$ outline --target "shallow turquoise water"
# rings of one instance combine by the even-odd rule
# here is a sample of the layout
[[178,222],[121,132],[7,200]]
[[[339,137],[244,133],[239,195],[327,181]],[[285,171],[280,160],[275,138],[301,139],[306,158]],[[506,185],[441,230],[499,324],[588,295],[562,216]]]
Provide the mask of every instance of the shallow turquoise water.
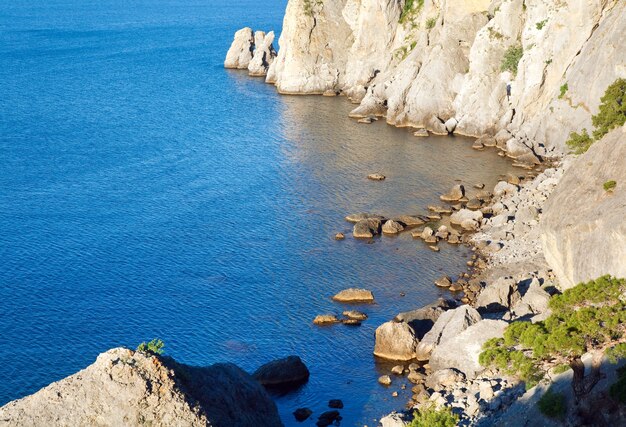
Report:
[[[280,28],[285,1],[162,0],[85,2],[80,0],[18,1],[0,3],[0,379],[0,404],[31,393],[90,364],[103,350],[160,336],[166,342],[167,353],[184,362],[201,365],[230,360],[250,371],[273,358],[298,353],[313,373],[310,382],[295,393],[276,398],[286,426],[295,424],[290,411],[308,405],[319,415],[331,397],[345,400],[342,425],[374,425],[373,420],[409,399],[409,389],[395,398],[375,380],[388,367],[377,365],[371,353],[375,327],[402,311],[430,302],[440,294],[431,283],[439,274],[463,272],[468,250],[444,246],[438,255],[405,234],[396,238],[376,238],[374,245],[352,239],[335,242],[332,235],[351,228],[342,218],[350,212],[374,211],[389,215],[420,212],[458,179],[491,183],[511,166],[492,152],[476,153],[465,138],[415,138],[407,131],[377,123],[362,126],[346,118],[351,106],[344,98],[282,97],[270,86],[241,72],[223,70],[221,63],[235,30],[246,25],[268,30]],[[378,304],[361,308],[371,316],[360,328],[316,328],[310,323],[315,314],[344,310],[329,299],[335,292],[354,285],[374,291]],[[383,182],[369,182],[364,176],[378,170],[389,177]]]

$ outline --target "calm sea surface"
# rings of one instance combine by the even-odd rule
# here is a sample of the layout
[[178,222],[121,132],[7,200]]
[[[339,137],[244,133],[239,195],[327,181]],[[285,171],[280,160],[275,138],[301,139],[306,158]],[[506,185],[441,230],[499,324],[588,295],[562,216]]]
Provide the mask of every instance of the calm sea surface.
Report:
[[[387,390],[375,381],[389,367],[377,364],[372,355],[375,327],[402,311],[431,302],[441,293],[431,284],[438,275],[463,271],[469,250],[445,245],[435,254],[406,233],[396,238],[376,238],[374,245],[350,238],[337,243],[331,237],[352,227],[342,219],[348,212],[373,211],[389,215],[420,213],[458,180],[491,184],[511,166],[492,152],[476,153],[467,139],[440,137],[420,139],[380,122],[362,126],[346,117],[352,106],[343,98],[280,97],[272,87],[241,72],[223,70],[222,62],[235,30],[244,26],[279,31],[286,1],[214,0],[47,0],[10,0],[0,4],[0,405],[31,393],[92,363],[98,353],[119,345],[132,346],[157,336],[165,340],[167,353],[186,363],[204,365],[229,360],[250,371],[273,358],[299,354],[311,369],[311,381],[295,393],[276,397],[285,425],[296,424],[290,413],[299,406],[309,406],[319,415],[332,397],[345,400],[342,425],[375,425],[375,418],[406,403],[411,389],[399,390],[399,381]],[[373,290],[378,304],[361,308],[371,317],[359,328],[344,327],[316,328],[310,323],[316,314],[344,310],[329,298],[340,289],[356,286]],[[364,177],[371,172],[384,172],[388,180],[374,183]]]

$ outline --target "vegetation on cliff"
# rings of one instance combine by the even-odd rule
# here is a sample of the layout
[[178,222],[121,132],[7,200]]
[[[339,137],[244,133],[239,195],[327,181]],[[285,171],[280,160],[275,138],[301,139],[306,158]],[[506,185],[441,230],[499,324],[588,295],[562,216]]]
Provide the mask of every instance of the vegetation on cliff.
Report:
[[606,89],[605,93],[602,97],[598,113],[592,116],[592,122],[594,129],[591,136],[588,133],[587,129],[583,129],[581,133],[572,132],[566,142],[567,146],[576,154],[581,154],[587,151],[590,146],[596,141],[600,139],[613,129],[622,126],[626,123],[626,79],[620,78],[615,81]]
[[[508,373],[516,375],[528,383],[533,384],[540,379],[545,368],[566,363],[574,370],[572,385],[575,398],[579,400],[589,393],[603,376],[600,370],[603,356],[607,356],[611,362],[626,355],[626,299],[624,295],[626,291],[626,279],[618,279],[608,276],[604,276],[586,283],[582,283],[566,291],[562,294],[552,297],[549,304],[552,314],[544,321],[535,323],[527,322],[515,322],[507,327],[503,338],[490,340],[486,343],[480,356],[480,364],[494,366]],[[586,369],[581,357],[586,353],[592,353],[592,362],[591,371],[585,376]]]
[[431,406],[429,407],[425,407],[414,413],[414,418],[408,427],[453,427],[457,425],[459,421],[459,417],[451,411],[450,407],[445,407],[438,409]]

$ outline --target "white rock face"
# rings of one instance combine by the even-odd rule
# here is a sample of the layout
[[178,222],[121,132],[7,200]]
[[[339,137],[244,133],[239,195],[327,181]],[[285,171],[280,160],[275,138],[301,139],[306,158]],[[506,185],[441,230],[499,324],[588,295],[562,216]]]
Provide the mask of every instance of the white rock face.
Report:
[[243,69],[247,69],[253,57],[254,39],[253,32],[251,28],[246,27],[237,31],[235,34],[233,42],[227,53],[224,65],[225,68]]
[[44,426],[128,426],[133,425],[170,426],[264,426],[269,427],[282,426],[276,407],[264,388],[248,374],[232,364],[218,364],[203,368],[181,365],[168,358],[161,358],[122,348],[116,348],[101,354],[93,364],[78,373],[48,386],[33,395],[11,402],[0,408],[0,425],[33,427]]
[[[626,126],[608,134],[601,140],[593,144],[589,150],[573,162],[544,206],[541,239],[546,260],[553,269],[562,287],[567,288],[609,273],[616,277],[626,277],[626,143]],[[618,183],[613,191],[604,191],[603,184],[612,179]]]
[[484,369],[480,364],[478,359],[482,349],[482,345],[488,340],[492,338],[501,337],[507,325],[506,322],[499,320],[482,320],[469,327],[459,334],[436,347],[431,355],[429,363],[433,371],[450,368],[457,369],[465,374],[468,379],[474,378],[478,373]]
[[[626,2],[612,0],[427,0],[400,19],[402,2],[391,0],[290,0],[287,7],[277,60],[269,68],[267,81],[275,84],[281,93],[307,93],[342,92],[361,104],[350,113],[353,117],[385,116],[389,124],[422,128],[437,134],[457,133],[476,136],[495,135],[504,129],[509,137],[499,147],[525,163],[534,163],[540,158],[561,155],[565,150],[564,143],[570,132],[590,127],[590,118],[596,111],[605,88],[626,71]],[[501,70],[506,50],[519,45],[524,49],[516,73]],[[507,97],[507,84],[511,85],[511,96]],[[562,97],[560,88],[567,86]]]
[[265,76],[271,64],[274,60],[276,56],[276,52],[273,46],[273,41],[275,36],[273,30],[266,34],[262,31],[256,31],[254,38],[254,48],[253,57],[248,66],[249,75],[254,76]]

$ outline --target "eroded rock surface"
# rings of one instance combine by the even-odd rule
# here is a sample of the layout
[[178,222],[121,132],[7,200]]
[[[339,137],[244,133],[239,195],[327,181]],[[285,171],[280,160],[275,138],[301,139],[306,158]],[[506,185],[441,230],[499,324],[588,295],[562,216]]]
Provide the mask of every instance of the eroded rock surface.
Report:
[[169,426],[213,426],[217,427],[242,426],[282,426],[276,406],[262,386],[249,375],[233,364],[218,364],[207,367],[195,367],[179,364],[170,358],[153,356],[123,348],[115,348],[99,355],[96,361],[85,369],[60,381],[53,383],[32,395],[9,403],[0,409],[0,425],[33,427],[42,426],[134,425]]

